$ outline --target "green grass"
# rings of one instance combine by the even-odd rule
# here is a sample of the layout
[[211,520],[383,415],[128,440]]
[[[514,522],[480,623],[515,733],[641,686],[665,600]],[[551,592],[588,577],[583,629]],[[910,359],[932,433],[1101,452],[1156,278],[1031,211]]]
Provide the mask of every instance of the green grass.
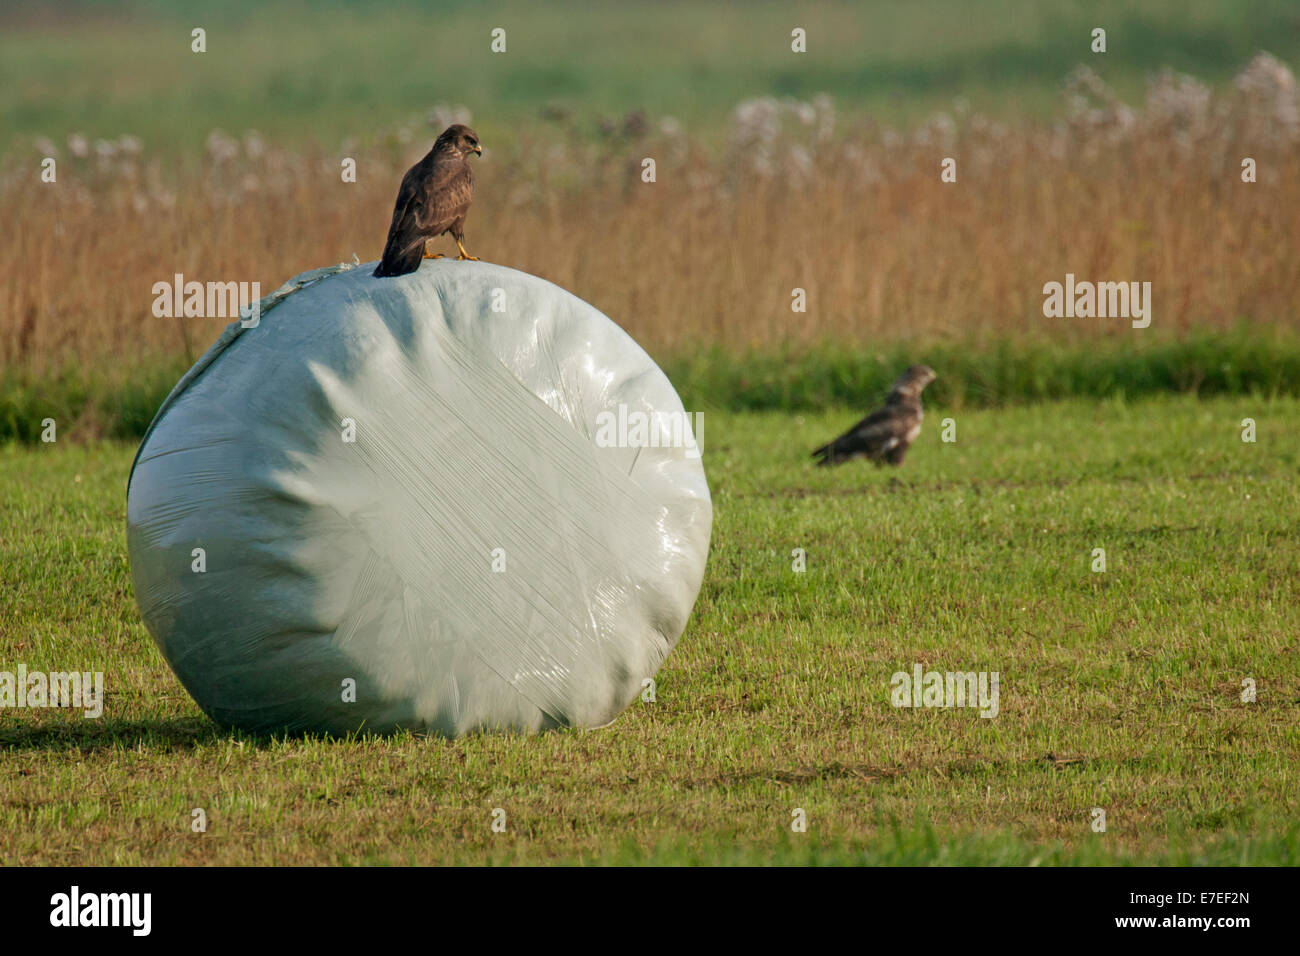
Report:
[[903,368],[921,361],[942,372],[926,394],[933,401],[962,409],[1075,398],[1137,398],[1176,393],[1200,395],[1300,395],[1300,338],[1280,327],[1254,328],[1244,324],[1230,331],[1199,330],[1176,337],[1140,334],[1072,344],[1037,336],[977,342],[955,341],[924,343],[900,340],[868,350],[831,342],[782,352],[766,351],[739,353],[714,348],[663,360],[663,367],[689,407],[750,411],[804,411],[836,406],[861,407],[877,403]]
[[[714,346],[689,355],[657,356],[687,406],[694,410],[763,411],[808,411],[837,406],[864,407],[877,404],[901,369],[922,360],[942,372],[926,396],[952,408],[971,409],[1072,398],[1129,399],[1177,393],[1206,397],[1224,395],[1300,396],[1300,337],[1281,328],[1252,328],[1244,324],[1230,331],[1197,330],[1176,338],[1156,335],[1069,344],[1045,339],[919,343],[902,340],[869,350],[828,343],[782,351],[730,352]],[[53,419],[64,436],[139,440],[167,394],[189,365],[180,357],[153,358],[90,369],[72,366],[42,373],[0,365],[0,440],[40,443],[47,419]]]
[[[532,737],[261,739],[220,731],[200,714],[153,647],[133,605],[123,539],[125,477],[134,449],[127,444],[0,447],[0,669],[103,669],[110,696],[98,722],[59,712],[0,711],[0,821],[6,863],[660,862],[789,863],[1300,864],[1300,660],[1300,485],[1300,400],[1289,398],[1179,396],[1132,403],[1083,401],[929,414],[925,432],[902,470],[812,469],[806,451],[852,421],[858,412],[707,414],[702,438],[715,506],[714,549],[688,632],[658,677],[658,702],[636,704],[609,729]],[[889,677],[918,663],[937,670],[998,670],[1002,679],[999,717],[981,720],[973,710],[893,709]],[[1258,421],[1258,443],[1240,441],[1242,418]],[[189,831],[194,807],[210,816],[206,835]],[[793,808],[808,811],[808,833],[790,832]],[[952,414],[958,441],[940,442],[940,420]],[[1107,832],[1089,830],[1091,808],[1106,809]],[[1108,571],[1091,573],[1091,550],[1106,548]],[[494,807],[507,811],[507,833],[490,832]],[[1257,681],[1258,702],[1239,700],[1245,677]],[[793,548],[807,550],[807,572],[791,571]]]
[[[244,0],[216,5],[185,0],[121,3],[81,0],[38,12],[35,3],[18,3],[0,18],[0,156],[16,142],[45,134],[61,143],[74,131],[94,137],[133,133],[155,154],[200,149],[210,130],[260,129],[279,145],[314,140],[327,148],[393,128],[441,103],[467,105],[487,143],[503,144],[545,105],[572,108],[584,131],[594,131],[596,118],[638,109],[683,119],[692,135],[706,137],[740,100],[765,95],[805,97],[827,91],[843,109],[896,121],[913,120],[963,97],[977,110],[1003,116],[1059,112],[1061,80],[1076,63],[1088,62],[1126,98],[1140,97],[1146,77],[1166,65],[1222,85],[1260,48],[1294,63],[1300,50],[1296,8],[1285,0],[1169,0],[1074,2],[1024,0],[883,0],[873,3],[652,3],[402,2],[268,3]],[[1090,31],[1098,25],[1108,29],[1108,52],[1090,53]],[[808,30],[808,53],[791,53],[790,31],[796,25]],[[208,31],[207,54],[190,52],[190,30],[199,25]],[[489,52],[490,30],[507,29],[507,53]]]

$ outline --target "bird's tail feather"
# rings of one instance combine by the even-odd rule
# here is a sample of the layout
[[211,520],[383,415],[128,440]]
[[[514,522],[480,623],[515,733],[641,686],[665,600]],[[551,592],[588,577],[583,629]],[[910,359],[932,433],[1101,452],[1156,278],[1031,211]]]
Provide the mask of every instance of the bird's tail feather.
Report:
[[833,453],[832,442],[818,448],[813,451],[811,457],[817,459],[817,466],[829,466],[837,463]]
[[391,243],[386,246],[383,256],[373,275],[377,277],[399,276],[415,272],[419,267],[423,257],[424,244],[421,242],[405,249],[400,248],[396,243]]

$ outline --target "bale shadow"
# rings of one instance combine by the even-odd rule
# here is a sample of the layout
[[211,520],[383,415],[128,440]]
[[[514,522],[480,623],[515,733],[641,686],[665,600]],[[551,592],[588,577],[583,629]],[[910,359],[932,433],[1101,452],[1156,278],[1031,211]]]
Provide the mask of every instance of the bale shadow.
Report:
[[187,750],[226,738],[229,734],[213,722],[199,716],[182,718],[139,720],[109,719],[28,723],[0,726],[0,750],[17,751],[101,751],[116,748],[135,748],[141,746],[157,751]]
[[287,729],[274,732],[256,732],[225,726],[201,716],[131,720],[123,719],[88,720],[0,726],[0,753],[59,751],[94,753],[116,749],[144,749],[154,754],[192,751],[201,746],[222,743],[235,743],[261,750],[283,742],[347,744],[370,740],[396,740],[407,736],[431,742],[446,742],[443,736],[404,728],[383,732],[363,730],[337,734]]
[[264,750],[275,743],[289,741],[310,742],[315,741],[348,742],[375,735],[362,733],[343,736],[336,736],[289,731],[274,733],[256,733],[223,726],[205,717],[179,717],[138,720],[93,720],[0,727],[0,752],[64,751],[86,753],[102,752],[114,749],[144,749],[155,754],[191,751],[202,746],[221,743],[236,743]]

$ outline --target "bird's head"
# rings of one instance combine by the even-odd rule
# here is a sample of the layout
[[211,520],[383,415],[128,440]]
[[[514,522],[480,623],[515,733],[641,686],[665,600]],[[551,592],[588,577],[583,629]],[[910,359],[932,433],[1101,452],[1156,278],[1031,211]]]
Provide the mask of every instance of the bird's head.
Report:
[[893,385],[892,394],[902,395],[911,398],[918,398],[923,390],[937,378],[936,373],[926,365],[915,365],[908,368]]
[[482,151],[477,134],[469,127],[462,124],[454,124],[446,129],[437,139],[434,147],[441,146],[456,150],[462,155],[474,154],[481,155]]

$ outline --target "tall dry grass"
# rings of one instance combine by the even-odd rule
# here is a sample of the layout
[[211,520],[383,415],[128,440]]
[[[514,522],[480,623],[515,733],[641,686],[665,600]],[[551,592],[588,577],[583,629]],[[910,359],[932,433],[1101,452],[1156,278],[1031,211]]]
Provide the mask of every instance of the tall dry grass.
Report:
[[[707,345],[764,348],[830,339],[855,347],[909,338],[1054,337],[1064,340],[1133,334],[1124,320],[1044,319],[1042,285],[1072,272],[1080,279],[1151,281],[1155,333],[1250,321],[1296,325],[1300,320],[1300,99],[1291,73],[1262,54],[1218,97],[1190,78],[1165,74],[1153,79],[1144,105],[1124,107],[1085,69],[1071,75],[1061,120],[1051,124],[1000,125],[959,109],[908,131],[840,121],[828,99],[805,103],[755,100],[737,107],[725,155],[704,152],[675,124],[632,115],[593,139],[560,117],[510,143],[487,143],[466,245],[482,258],[543,276],[597,305],[658,355],[687,354]],[[0,365],[40,372],[75,361],[99,368],[127,364],[145,356],[199,354],[226,323],[221,319],[162,319],[152,316],[152,284],[181,272],[188,280],[260,281],[265,294],[296,272],[345,260],[378,257],[400,175],[433,138],[424,133],[360,155],[346,151],[288,154],[254,134],[235,139],[214,132],[205,155],[167,164],[142,154],[134,140],[40,146],[58,160],[58,182],[40,183],[37,157],[0,177]],[[341,182],[342,155],[358,159],[359,182]],[[1242,183],[1240,162],[1249,155],[1258,163],[1258,183]],[[940,182],[942,158],[956,158],[958,182]],[[657,182],[642,182],[642,157],[656,159]],[[807,313],[790,310],[795,287],[807,290]]]

